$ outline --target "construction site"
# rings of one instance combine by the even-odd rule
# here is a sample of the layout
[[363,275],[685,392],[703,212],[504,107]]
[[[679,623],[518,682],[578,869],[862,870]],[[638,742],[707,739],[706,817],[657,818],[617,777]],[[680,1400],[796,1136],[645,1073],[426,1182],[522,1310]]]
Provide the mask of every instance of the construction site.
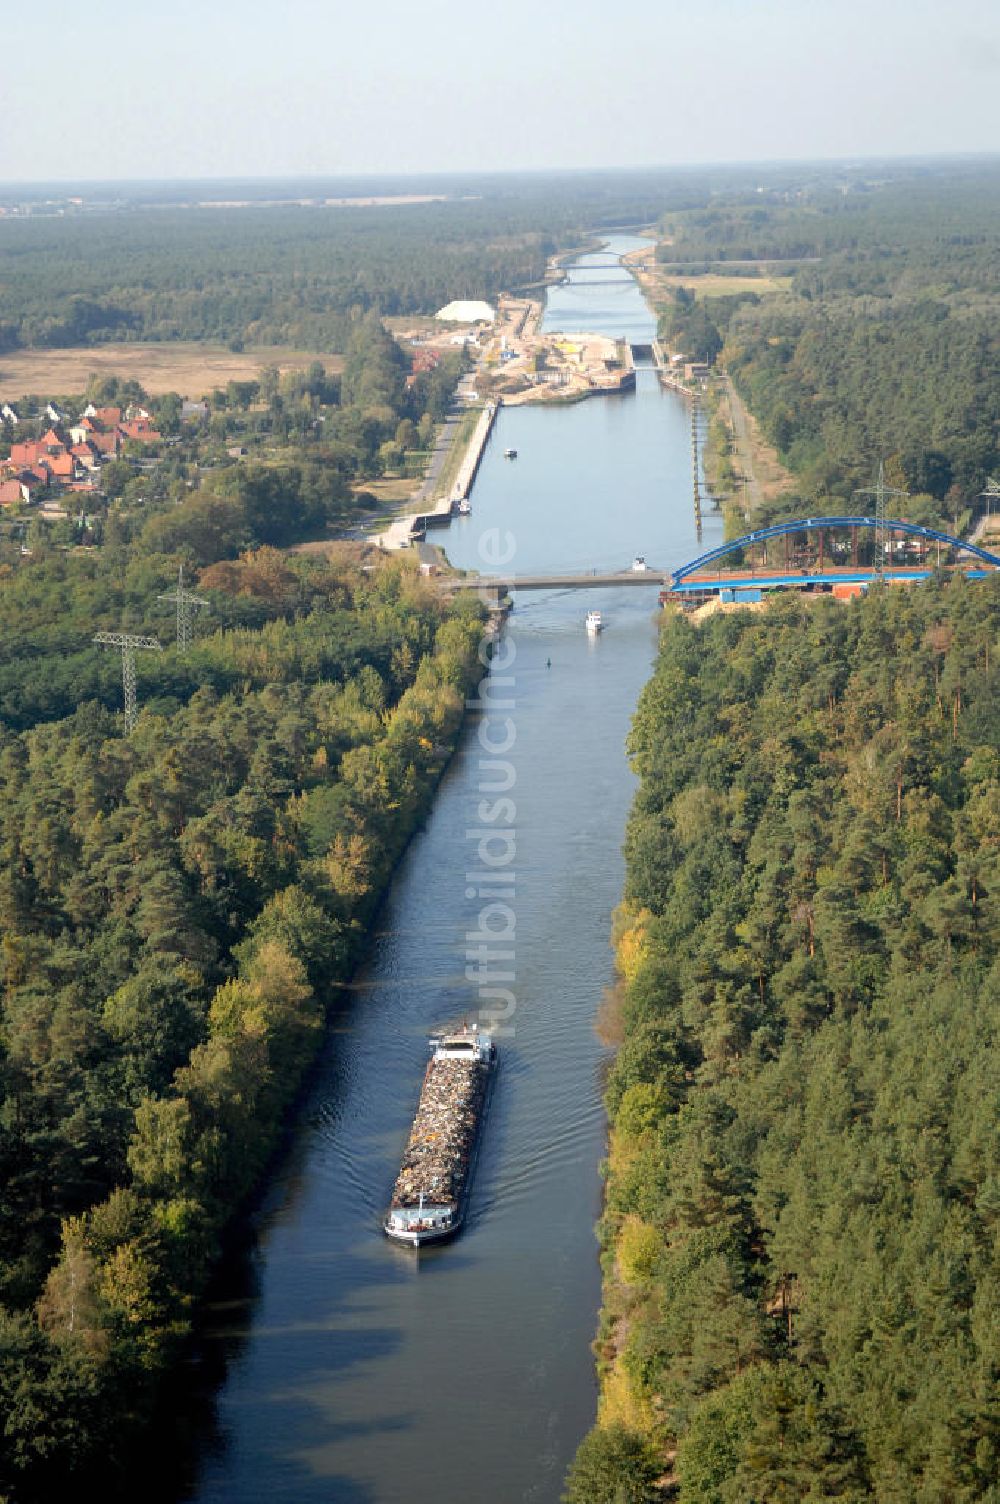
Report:
[[501,399],[505,405],[544,402],[562,402],[631,389],[636,381],[630,348],[626,341],[592,333],[566,334],[540,332],[542,305],[534,300],[511,297],[501,297],[493,330],[484,338],[478,378],[482,394]]

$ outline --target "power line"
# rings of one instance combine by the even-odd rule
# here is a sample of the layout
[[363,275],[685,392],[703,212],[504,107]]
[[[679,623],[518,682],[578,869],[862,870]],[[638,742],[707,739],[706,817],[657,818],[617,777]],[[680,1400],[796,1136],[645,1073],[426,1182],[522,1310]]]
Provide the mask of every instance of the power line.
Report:
[[137,650],[149,650],[162,651],[161,645],[156,638],[124,633],[100,632],[92,639],[96,644],[120,647],[122,655],[124,696],[124,714],[126,734],[131,734],[137,720],[136,666],[135,655]]
[[701,541],[702,519],[699,470],[699,433],[698,426],[700,414],[700,406],[696,395],[691,406],[692,426],[691,430],[692,448],[693,496],[697,539]]
[[210,602],[185,588],[183,580],[183,566],[179,566],[176,590],[157,596],[160,601],[176,601],[176,633],[178,650],[183,656],[187,653],[191,644],[193,633],[193,620],[196,609],[210,607]]
[[904,490],[887,486],[884,477],[884,465],[880,460],[876,487],[858,489],[854,494],[860,497],[873,497],[875,501],[875,520],[874,537],[875,541],[874,584],[884,584],[885,561],[889,538],[886,504],[889,497],[908,498],[909,493]]

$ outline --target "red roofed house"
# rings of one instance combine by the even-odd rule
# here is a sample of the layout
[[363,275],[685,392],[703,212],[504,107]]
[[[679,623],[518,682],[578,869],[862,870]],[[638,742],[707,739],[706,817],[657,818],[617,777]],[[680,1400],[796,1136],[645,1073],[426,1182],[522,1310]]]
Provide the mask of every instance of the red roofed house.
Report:
[[17,480],[5,480],[0,483],[0,506],[6,506],[15,505],[30,499],[27,487]]
[[83,443],[93,433],[100,430],[100,425],[92,417],[85,415],[69,429],[70,437],[74,443]]
[[136,419],[118,425],[118,431],[127,439],[143,443],[160,442],[161,435],[154,429],[149,421],[144,419]]
[[94,409],[89,408],[85,410],[85,416],[93,416],[100,423],[109,428],[116,426],[122,420],[122,409],[117,406],[108,406]]
[[65,481],[74,479],[77,466],[73,456],[67,452],[59,454],[53,454],[46,457],[40,462],[43,466],[48,469],[52,477]]
[[43,451],[49,454],[62,454],[66,452],[67,446],[65,441],[61,434],[53,427],[44,434],[39,442]]
[[109,433],[101,433],[95,432],[90,435],[89,441],[102,458],[113,457],[118,455],[121,445],[120,433],[116,430]]
[[98,453],[95,446],[87,442],[78,442],[73,445],[70,452],[80,465],[89,470],[95,469],[99,463]]
[[16,467],[24,466],[29,467],[37,463],[40,456],[44,451],[43,446],[39,443],[32,441],[11,444],[10,464]]

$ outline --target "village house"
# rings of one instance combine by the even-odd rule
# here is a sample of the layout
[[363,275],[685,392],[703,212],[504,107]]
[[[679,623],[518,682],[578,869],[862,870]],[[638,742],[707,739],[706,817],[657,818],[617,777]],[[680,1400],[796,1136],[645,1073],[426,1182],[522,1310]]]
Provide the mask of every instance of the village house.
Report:
[[84,443],[93,433],[101,431],[101,427],[91,415],[83,414],[76,423],[69,428],[69,435],[74,444]]
[[118,425],[118,431],[125,439],[143,443],[152,443],[159,442],[162,436],[156,431],[148,419],[138,419],[128,420]]
[[39,456],[39,447],[34,441],[11,444],[9,460],[4,463],[11,468],[16,468],[21,466],[28,467],[35,464]]
[[101,426],[106,428],[118,424],[122,418],[122,409],[118,406],[107,406],[97,407],[91,402],[85,407],[81,416],[81,420],[85,418],[96,419]]
[[107,433],[95,431],[90,434],[88,441],[102,459],[115,458],[120,452],[122,442],[120,434],[117,429]]
[[[44,412],[52,424],[39,439],[11,443],[9,457],[0,461],[0,505],[9,506],[34,501],[51,492],[93,492],[98,488],[102,463],[119,456],[127,442],[142,445],[160,443],[163,436],[154,427],[149,411],[138,404],[130,404],[125,416],[118,405],[96,406],[90,402],[75,423],[63,428],[64,419],[56,405],[49,403]],[[50,515],[56,515],[58,502],[45,502]],[[14,413],[13,409],[6,407],[1,411]]]
[[92,471],[99,469],[100,465],[100,457],[96,448],[93,444],[87,441],[75,442],[70,451],[73,456],[83,468]]

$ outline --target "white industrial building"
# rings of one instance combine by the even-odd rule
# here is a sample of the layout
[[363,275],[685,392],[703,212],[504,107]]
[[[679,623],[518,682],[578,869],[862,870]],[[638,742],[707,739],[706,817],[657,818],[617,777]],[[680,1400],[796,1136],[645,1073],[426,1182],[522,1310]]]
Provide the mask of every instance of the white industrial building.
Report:
[[437,312],[435,316],[438,320],[465,323],[475,323],[479,322],[491,324],[496,320],[496,310],[484,301],[472,300],[458,300],[451,302]]

